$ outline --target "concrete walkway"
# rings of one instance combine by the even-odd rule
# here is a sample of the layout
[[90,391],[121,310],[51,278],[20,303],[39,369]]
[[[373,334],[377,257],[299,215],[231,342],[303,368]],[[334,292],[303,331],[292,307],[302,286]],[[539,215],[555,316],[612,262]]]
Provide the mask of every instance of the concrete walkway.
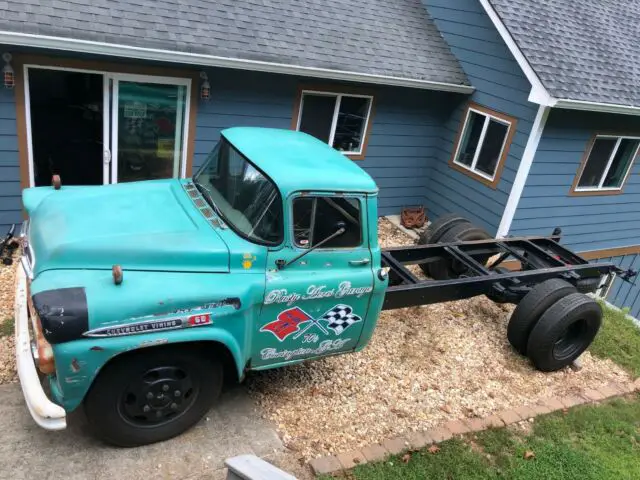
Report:
[[22,393],[18,384],[0,386],[0,478],[13,480],[32,479],[63,479],[67,480],[110,479],[189,479],[198,480],[223,478],[223,463],[226,458],[245,453],[252,453],[262,457],[268,457],[282,450],[283,446],[274,429],[255,412],[255,408],[242,386],[229,387],[223,394],[218,405],[198,424],[187,433],[166,442],[138,448],[124,449],[107,446],[90,436],[82,412],[75,412],[68,419],[68,428],[60,432],[48,432],[38,427],[31,418],[22,398]]

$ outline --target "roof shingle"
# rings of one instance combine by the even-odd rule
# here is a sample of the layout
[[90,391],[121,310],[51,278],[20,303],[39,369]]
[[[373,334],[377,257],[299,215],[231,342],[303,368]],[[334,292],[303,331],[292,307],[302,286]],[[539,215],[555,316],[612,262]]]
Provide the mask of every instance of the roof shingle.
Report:
[[0,30],[104,42],[130,46],[161,49],[335,70],[462,85],[469,85],[467,77],[419,0],[246,0],[51,0],[46,3],[42,0],[10,0],[0,2]]
[[547,90],[556,98],[640,107],[640,0],[489,0],[495,10]]

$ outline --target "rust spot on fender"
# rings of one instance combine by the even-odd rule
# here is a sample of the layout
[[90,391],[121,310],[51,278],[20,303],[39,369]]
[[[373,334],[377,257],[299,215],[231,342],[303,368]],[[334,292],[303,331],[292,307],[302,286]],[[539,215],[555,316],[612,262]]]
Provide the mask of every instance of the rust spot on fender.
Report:
[[78,373],[81,369],[81,367],[77,359],[75,358],[73,358],[70,365],[71,366],[71,370],[75,373]]
[[99,346],[94,346],[89,349],[92,351],[102,351],[105,349]]

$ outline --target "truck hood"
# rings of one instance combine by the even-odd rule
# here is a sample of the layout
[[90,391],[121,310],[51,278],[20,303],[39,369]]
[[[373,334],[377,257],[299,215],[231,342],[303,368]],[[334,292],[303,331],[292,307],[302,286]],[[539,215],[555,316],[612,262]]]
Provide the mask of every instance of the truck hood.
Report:
[[75,187],[69,186],[56,191],[51,187],[25,189],[22,200],[30,217],[29,244],[35,261],[34,274],[53,269],[110,269],[115,264],[121,265],[124,270],[162,271],[229,272],[229,252],[226,244],[195,207],[178,180],[159,180],[100,186]]

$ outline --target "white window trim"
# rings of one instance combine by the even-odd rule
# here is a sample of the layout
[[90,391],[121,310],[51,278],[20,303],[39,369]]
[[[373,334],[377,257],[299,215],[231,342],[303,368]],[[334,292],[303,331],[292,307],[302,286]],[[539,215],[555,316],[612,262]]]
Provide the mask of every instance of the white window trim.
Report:
[[[513,126],[512,122],[483,111],[470,107],[467,111],[464,124],[463,129],[457,143],[453,163],[465,169],[490,181],[494,181],[500,166],[500,162],[504,153],[506,143],[510,136],[511,130]],[[508,128],[503,141],[493,175],[489,175],[476,168],[479,157],[489,124],[489,123],[492,120],[507,126]],[[464,137],[469,127],[469,120],[472,112],[484,116],[485,119],[478,143],[471,166],[458,161],[458,158]]]
[[304,104],[304,98],[305,94],[336,97],[328,144],[332,147],[335,138],[335,134],[341,102],[343,97],[365,98],[369,100],[368,108],[364,125],[362,139],[359,150],[355,151],[340,151],[345,155],[362,155],[363,150],[366,143],[368,130],[374,97],[370,95],[348,94],[334,92],[330,91],[302,90],[300,95],[300,104],[297,121],[296,130],[300,131],[300,126]]
[[[639,143],[633,154],[621,183],[619,187],[604,187],[603,185],[611,167],[616,154],[621,144],[622,140],[632,140],[639,141],[640,137],[629,136],[605,135],[596,135],[591,145],[587,156],[580,170],[574,191],[579,192],[595,192],[622,191],[623,188],[632,169],[634,162],[640,151],[640,141]],[[608,139],[617,139],[616,143],[601,176],[597,187],[579,187],[580,180],[588,163],[594,146],[598,139]]]

